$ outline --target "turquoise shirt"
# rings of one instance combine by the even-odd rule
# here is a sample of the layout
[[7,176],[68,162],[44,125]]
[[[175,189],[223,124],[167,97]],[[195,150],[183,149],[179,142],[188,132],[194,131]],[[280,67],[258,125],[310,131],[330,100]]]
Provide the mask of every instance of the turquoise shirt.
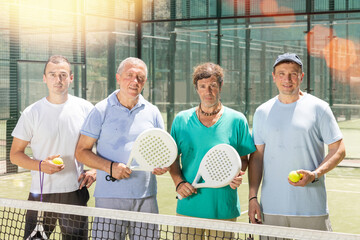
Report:
[[[179,154],[181,158],[182,173],[186,181],[192,183],[195,177],[202,159],[209,149],[218,144],[225,143],[230,145],[236,149],[240,156],[244,156],[255,151],[255,147],[253,142],[245,116],[241,113],[224,106],[224,111],[220,119],[211,127],[206,127],[199,121],[194,108],[179,113],[175,118],[172,125],[171,134],[177,143]],[[184,199],[178,200],[177,207],[177,213],[188,216],[204,218],[219,219],[230,219],[240,216],[240,205],[236,189],[231,189],[229,185],[221,188],[198,188],[198,193]]]

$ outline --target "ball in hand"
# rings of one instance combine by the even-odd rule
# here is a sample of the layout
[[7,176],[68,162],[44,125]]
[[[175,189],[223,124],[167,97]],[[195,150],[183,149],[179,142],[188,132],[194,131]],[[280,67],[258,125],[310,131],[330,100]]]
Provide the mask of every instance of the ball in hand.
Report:
[[291,171],[289,174],[288,178],[291,179],[289,180],[295,183],[299,181],[303,176],[303,175],[298,173],[295,171]]
[[63,164],[63,162],[62,158],[58,157],[56,159],[55,157],[52,161],[53,163],[59,165]]

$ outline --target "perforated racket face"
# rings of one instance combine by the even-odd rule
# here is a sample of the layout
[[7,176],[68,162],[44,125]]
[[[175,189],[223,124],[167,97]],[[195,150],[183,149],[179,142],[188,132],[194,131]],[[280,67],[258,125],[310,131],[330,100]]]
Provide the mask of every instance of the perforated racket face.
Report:
[[204,157],[201,163],[199,168],[199,172],[205,183],[196,184],[199,186],[204,185],[201,187],[221,187],[229,184],[232,180],[239,172],[241,168],[241,161],[240,157],[235,149],[231,146],[227,144],[219,144],[209,150]]
[[133,148],[135,161],[139,164],[141,169],[146,169],[151,171],[155,168],[159,168],[168,167],[174,162],[177,156],[177,147],[175,142],[169,133],[163,130],[154,128],[147,130],[140,135],[136,141]]

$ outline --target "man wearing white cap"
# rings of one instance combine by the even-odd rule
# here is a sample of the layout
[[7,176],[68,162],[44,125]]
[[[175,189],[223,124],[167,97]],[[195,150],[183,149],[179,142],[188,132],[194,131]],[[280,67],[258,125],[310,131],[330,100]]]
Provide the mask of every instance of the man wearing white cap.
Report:
[[[254,115],[253,124],[253,136],[257,151],[252,154],[249,163],[249,216],[252,223],[261,223],[273,225],[331,231],[325,185],[325,174],[337,166],[345,156],[345,148],[341,131],[329,106],[326,102],[312,95],[299,90],[304,77],[302,61],[295,53],[286,53],[278,56],[273,66],[273,80],[279,91],[278,95],[258,107]],[[298,182],[292,182],[288,177],[290,171],[295,171],[302,177]],[[257,199],[257,194],[262,179],[261,200],[259,205]],[[325,155],[325,144],[328,145],[328,154]]]

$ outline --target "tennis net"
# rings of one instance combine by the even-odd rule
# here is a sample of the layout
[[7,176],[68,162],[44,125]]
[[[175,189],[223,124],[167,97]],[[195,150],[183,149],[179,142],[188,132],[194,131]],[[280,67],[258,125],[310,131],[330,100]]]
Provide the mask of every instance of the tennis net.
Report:
[[[312,239],[316,240],[327,239],[343,239],[350,240],[360,239],[360,235],[309,230],[294,228],[290,228],[234,222],[166,215],[134,212],[101,208],[85,207],[70,205],[39,202],[28,201],[0,198],[0,239],[180,239],[193,240],[204,239],[214,240],[227,239],[240,239],[247,240],[264,239]],[[29,237],[25,236],[25,221],[27,212],[37,213],[37,221],[33,223],[33,229]],[[51,220],[51,214],[61,219],[54,224]],[[51,235],[47,234],[52,224],[54,229]],[[115,232],[123,232],[123,237],[117,237]],[[71,228],[76,229],[76,231],[71,230]],[[80,224],[85,221],[84,225]],[[85,234],[81,234],[82,230]]]

